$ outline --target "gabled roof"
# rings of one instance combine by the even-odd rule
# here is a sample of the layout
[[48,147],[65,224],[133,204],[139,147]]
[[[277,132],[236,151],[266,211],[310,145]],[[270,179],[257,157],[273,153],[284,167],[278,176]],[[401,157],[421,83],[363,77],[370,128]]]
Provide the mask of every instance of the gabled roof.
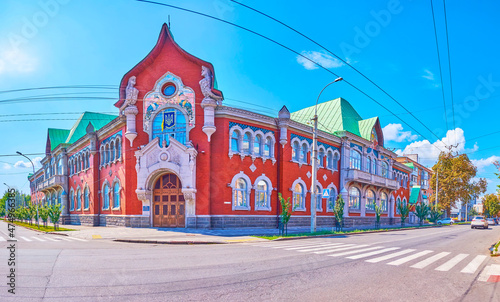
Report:
[[[370,141],[372,128],[379,123],[378,117],[363,120],[349,102],[342,98],[338,98],[333,100],[318,104],[317,110],[318,118],[318,128],[323,131],[333,134],[340,131],[347,131]],[[310,120],[314,116],[315,106],[311,106],[295,112],[291,113],[291,119],[304,124],[310,124]],[[383,139],[381,131],[377,131],[382,146],[383,144]]]
[[89,112],[84,112],[78,119],[70,130],[64,129],[59,129],[49,128],[48,130],[47,145],[46,152],[49,152],[53,150],[62,143],[67,144],[71,144],[75,142],[86,134],[86,128],[90,122],[93,126],[95,131],[100,129],[113,120],[118,117],[115,115],[103,114],[99,113]]
[[[212,84],[212,92],[218,96],[222,96],[222,92],[218,90],[214,69],[213,65],[190,54],[184,50],[175,42],[172,34],[167,24],[165,22],[162,27],[156,44],[146,57],[124,75],[121,81],[119,91],[119,100],[114,105],[119,108],[121,107],[125,99],[125,91],[128,81],[131,76],[136,76],[148,68],[155,63],[155,59],[159,56],[165,47],[171,45],[187,59],[196,63],[199,65],[208,67],[211,71],[213,79]],[[202,78],[200,69],[200,80]],[[168,70],[164,70],[165,74]]]

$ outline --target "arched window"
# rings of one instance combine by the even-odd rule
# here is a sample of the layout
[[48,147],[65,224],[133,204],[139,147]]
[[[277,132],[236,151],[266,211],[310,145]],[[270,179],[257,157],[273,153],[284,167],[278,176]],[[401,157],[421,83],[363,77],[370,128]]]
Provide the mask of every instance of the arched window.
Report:
[[329,196],[328,201],[327,208],[329,211],[333,211],[337,197],[336,190],[334,188],[330,188],[329,192]]
[[367,157],[366,172],[371,173],[371,158],[369,157]]
[[231,151],[234,152],[240,152],[239,145],[239,139],[240,135],[239,131],[235,130],[236,131],[233,131],[231,138]]
[[303,185],[301,183],[297,183],[294,188],[293,195],[293,209],[296,210],[305,210],[305,189]]
[[57,197],[57,204],[62,205],[62,190],[60,190],[59,192],[58,190]]
[[268,183],[264,180],[261,180],[257,183],[255,191],[256,205],[256,207],[255,205],[256,210],[263,209],[267,210],[270,209],[270,204],[269,187]]
[[293,144],[292,152],[293,152],[292,156],[293,160],[297,161],[297,163],[300,159],[300,147],[299,142],[295,141]]
[[397,214],[401,214],[399,208],[400,203],[401,205],[401,201],[400,197],[397,197],[396,206],[396,212]]
[[250,135],[249,133],[245,133],[243,137],[242,148],[242,152],[245,154],[250,154],[250,141],[251,143]]
[[372,161],[372,166],[371,173],[375,175],[377,174],[377,161],[378,160],[374,159]]
[[308,163],[307,156],[308,152],[308,148],[306,144],[304,144],[306,143],[302,144],[300,156],[300,162],[308,164],[306,163]]
[[51,204],[56,204],[56,193],[54,193],[56,192],[52,193],[51,198]]
[[360,208],[360,193],[359,189],[355,187],[351,187],[349,191],[349,208],[351,209],[355,209],[359,210]]
[[333,153],[330,151],[328,151],[327,156],[327,168],[333,170],[334,168],[333,157]]
[[234,189],[233,190],[234,198],[233,196],[234,207],[237,208],[246,208],[248,207],[247,192],[248,185],[246,180],[242,178],[238,178],[235,185],[236,185]]
[[105,155],[106,153],[105,157],[106,159],[105,163],[109,163],[110,161],[110,151],[109,144],[106,144],[105,147]]
[[319,167],[324,167],[324,161],[325,153],[323,149],[320,149],[319,153],[318,154]]
[[116,159],[120,159],[121,157],[121,139],[118,137],[116,140],[115,146],[116,150]]
[[262,138],[260,135],[256,135],[254,139],[253,150],[253,154],[257,156],[262,156]]
[[352,169],[361,170],[361,153],[356,150],[352,149],[350,152],[350,168]]
[[109,209],[110,203],[110,190],[108,184],[106,184],[104,185],[103,194],[103,209]]
[[61,157],[58,161],[58,167],[57,171],[58,175],[63,175],[63,160]]
[[381,167],[382,165],[382,170],[381,172],[383,177],[388,178],[389,174],[389,167],[387,162],[383,161]]
[[366,210],[375,210],[375,204],[374,206],[375,198],[375,193],[371,190],[367,190],[366,195],[366,201],[365,206]]
[[104,165],[105,161],[105,157],[104,146],[101,146],[100,151],[100,164],[101,166]]
[[338,153],[335,153],[333,159],[333,169],[337,170],[338,169],[339,155]]
[[181,111],[172,108],[168,108],[158,113],[155,117],[152,124],[152,134],[151,139],[159,138],[159,145],[163,147],[163,141],[165,141],[167,146],[169,145],[170,138],[173,138],[183,144],[187,143],[186,142],[186,119],[184,115]]
[[74,191],[71,191],[70,194],[70,210],[74,210],[74,205],[75,207],[74,200],[75,202],[74,197]]
[[316,210],[318,211],[322,211],[322,191],[320,187],[318,186],[316,186]]
[[90,168],[90,157],[89,159],[90,155],[89,157],[89,152],[87,152],[86,155],[87,168]]
[[110,160],[112,163],[115,159],[115,145],[113,140],[110,145]]
[[263,155],[266,157],[271,157],[273,153],[272,151],[273,147],[272,139],[268,137],[266,140],[264,147]]
[[382,192],[380,196],[380,202],[382,209],[383,212],[386,212],[388,208],[388,201],[387,194]]
[[84,209],[89,209],[89,202],[90,196],[90,192],[88,187],[86,187],[84,193]]
[[114,186],[113,187],[113,208],[119,208],[120,206],[120,186],[118,182],[115,182]]
[[77,199],[76,200],[76,209],[79,210],[81,209],[81,192],[79,188],[77,191],[77,196],[76,194]]

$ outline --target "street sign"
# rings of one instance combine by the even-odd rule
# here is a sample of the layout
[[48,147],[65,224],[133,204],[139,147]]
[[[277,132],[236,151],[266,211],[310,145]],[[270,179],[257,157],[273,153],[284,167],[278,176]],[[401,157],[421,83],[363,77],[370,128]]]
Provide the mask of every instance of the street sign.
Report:
[[330,190],[328,189],[323,189],[323,193],[322,197],[325,198],[329,198],[330,196]]

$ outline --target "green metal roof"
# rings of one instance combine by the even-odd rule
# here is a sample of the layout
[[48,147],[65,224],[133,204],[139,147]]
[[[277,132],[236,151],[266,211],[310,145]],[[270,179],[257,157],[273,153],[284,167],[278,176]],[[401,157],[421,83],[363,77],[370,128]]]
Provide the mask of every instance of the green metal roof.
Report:
[[[340,131],[346,131],[366,139],[370,140],[372,129],[378,118],[376,117],[365,120],[364,121],[349,102],[342,98],[338,98],[333,100],[318,104],[317,110],[318,116],[318,128],[323,131],[333,134]],[[295,112],[291,113],[291,119],[303,124],[311,124],[309,123],[314,114],[315,105]]]
[[410,193],[410,198],[409,203],[411,204],[415,204],[417,203],[421,188],[420,186],[413,186]]
[[49,128],[48,131],[48,137],[50,141],[51,151],[53,150],[62,143],[71,144],[75,142],[86,134],[86,129],[90,121],[93,126],[95,131],[100,129],[113,120],[118,116],[114,115],[105,114],[89,112],[84,112],[70,130]]
[[404,163],[404,165],[405,165],[413,169],[414,169],[415,166],[414,166],[413,162],[408,162],[410,163]]

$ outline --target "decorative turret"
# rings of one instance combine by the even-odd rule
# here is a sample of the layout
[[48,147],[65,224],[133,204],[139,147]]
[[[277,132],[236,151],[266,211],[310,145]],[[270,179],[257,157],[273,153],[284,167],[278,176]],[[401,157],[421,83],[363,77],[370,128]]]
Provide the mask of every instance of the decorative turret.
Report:
[[290,113],[286,106],[283,106],[281,110],[279,111],[278,120],[278,126],[280,129],[280,139],[279,141],[282,146],[283,149],[286,144],[287,144],[287,130],[290,119]]
[[200,82],[200,87],[204,97],[203,101],[201,102],[201,106],[204,111],[204,124],[202,130],[207,136],[210,143],[211,136],[216,130],[214,119],[214,111],[216,106],[221,104],[223,99],[222,94],[216,94],[212,88],[213,86],[213,78],[211,70],[207,66],[202,66],[202,70],[201,74],[204,78]]

